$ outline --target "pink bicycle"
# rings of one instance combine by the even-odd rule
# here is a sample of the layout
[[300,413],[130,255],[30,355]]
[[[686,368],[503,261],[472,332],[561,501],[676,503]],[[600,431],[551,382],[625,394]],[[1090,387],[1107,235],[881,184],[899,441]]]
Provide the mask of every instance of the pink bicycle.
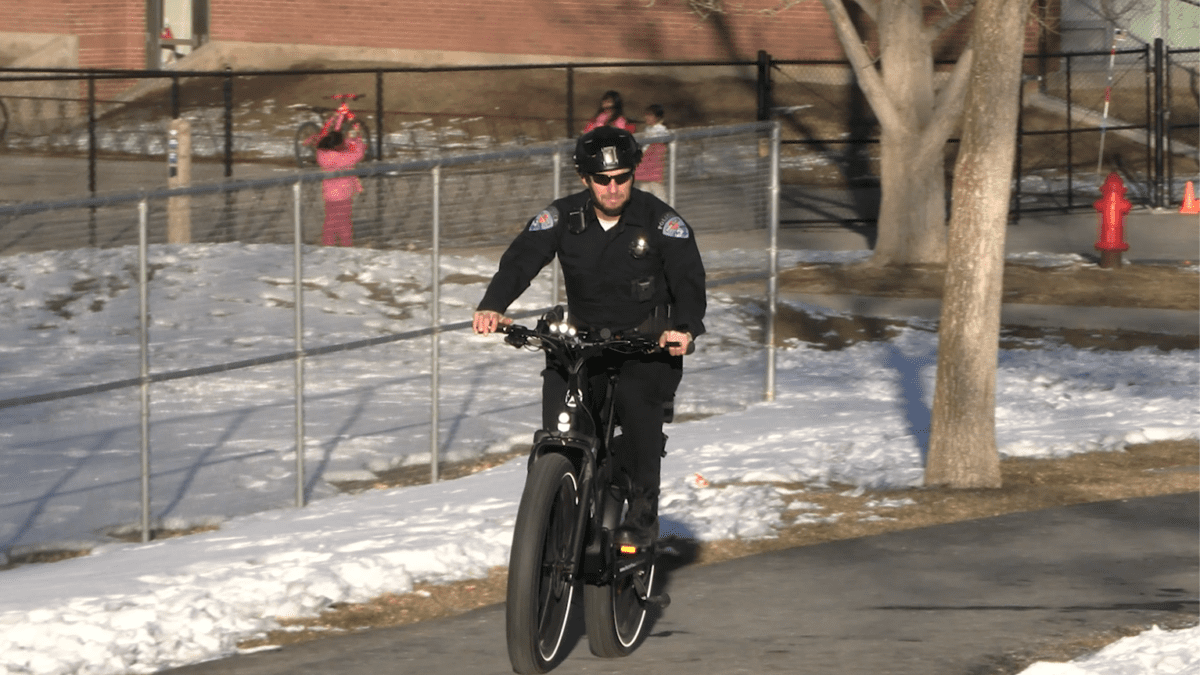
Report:
[[303,122],[297,129],[294,146],[297,163],[300,168],[316,166],[316,146],[319,140],[333,130],[338,130],[348,137],[357,137],[362,139],[366,148],[365,160],[373,159],[373,145],[371,144],[369,128],[350,108],[347,102],[366,97],[361,94],[335,94],[330,98],[341,103],[335,109],[313,106],[299,106],[310,111],[321,118],[332,112],[322,125],[314,121]]

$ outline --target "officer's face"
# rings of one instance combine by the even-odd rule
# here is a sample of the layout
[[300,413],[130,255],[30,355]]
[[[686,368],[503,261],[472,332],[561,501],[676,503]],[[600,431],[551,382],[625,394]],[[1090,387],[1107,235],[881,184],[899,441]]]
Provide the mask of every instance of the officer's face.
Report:
[[609,218],[619,217],[630,198],[633,185],[632,171],[627,169],[616,169],[609,171],[603,172],[598,176],[607,177],[608,185],[603,185],[599,182],[607,179],[592,176],[582,179],[591,191],[596,210],[602,215]]

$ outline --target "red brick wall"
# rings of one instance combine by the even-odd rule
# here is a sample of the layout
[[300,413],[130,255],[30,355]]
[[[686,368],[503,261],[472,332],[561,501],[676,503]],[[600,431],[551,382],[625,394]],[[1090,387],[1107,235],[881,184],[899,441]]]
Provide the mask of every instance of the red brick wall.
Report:
[[[842,59],[842,53],[824,8],[817,2],[802,3],[774,16],[750,11],[701,19],[688,11],[683,0],[658,0],[648,8],[648,0],[613,0],[599,4],[593,0],[444,0],[434,3],[424,0],[210,0],[211,40],[420,50],[481,52],[505,55],[537,55],[564,61],[580,58],[656,60],[752,60],[761,48],[777,59]],[[87,3],[68,0],[0,0],[0,23],[0,31],[70,33],[80,36],[80,67],[140,69],[144,66],[144,0],[95,0]],[[747,0],[742,6],[749,11],[776,6],[779,0]],[[958,36],[964,36],[970,21],[957,26]],[[939,57],[953,58],[953,48],[939,51]],[[1031,37],[1029,50],[1037,45]]]
[[72,18],[73,33],[79,36],[80,68],[99,68],[140,69],[145,67],[145,0],[91,0],[85,3],[67,2],[68,10],[66,14]]
[[[581,0],[512,0],[505,2],[470,0],[444,0],[435,4],[424,0],[363,0],[354,4],[313,0],[212,0],[212,40],[338,45],[415,50],[467,51],[519,55],[543,55],[560,59],[589,58],[680,60],[714,60],[753,59],[760,48],[781,59],[839,58],[840,50],[824,9],[816,2],[803,4],[776,16],[740,14],[703,20],[688,12],[681,0],[659,0],[649,8],[647,0],[614,0],[603,3]],[[747,5],[773,6],[775,0],[750,0]],[[350,15],[342,8],[354,8]]]
[[145,67],[144,20],[145,0],[93,0],[86,2],[67,0],[38,0],[34,3],[17,0],[2,0],[0,4],[0,32],[73,34],[79,36],[79,66],[83,68],[101,68],[140,69]]

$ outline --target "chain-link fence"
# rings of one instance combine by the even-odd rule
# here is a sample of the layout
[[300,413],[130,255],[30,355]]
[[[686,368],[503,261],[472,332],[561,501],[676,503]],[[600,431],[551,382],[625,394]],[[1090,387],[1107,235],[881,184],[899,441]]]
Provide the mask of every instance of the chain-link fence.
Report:
[[[302,125],[325,122],[337,104],[330,97],[343,92],[362,95],[350,105],[357,118],[366,123],[374,156],[393,162],[523,146],[576,136],[595,111],[602,93],[615,88],[624,94],[626,118],[640,125],[646,105],[664,103],[669,128],[686,128],[754,122],[756,82],[752,62],[690,63],[686,62],[559,64],[485,67],[300,69],[283,71],[213,72],[0,71],[0,143],[8,152],[84,160],[75,166],[77,194],[166,186],[161,162],[167,154],[167,132],[171,119],[187,119],[192,131],[192,154],[211,177],[251,178],[296,165],[298,143],[303,140]],[[117,99],[96,95],[106,82],[133,79],[137,83]],[[159,167],[141,167],[142,159],[160,160]]]
[[[343,482],[369,482],[376,472],[443,459],[474,458],[536,418],[536,367],[505,381],[513,394],[502,410],[480,410],[478,373],[500,357],[466,335],[467,319],[497,261],[494,246],[507,244],[530,216],[557,196],[581,189],[568,159],[571,145],[550,143],[399,164],[371,163],[349,172],[368,187],[355,203],[355,248],[317,246],[323,221],[320,172],[293,172],[277,177],[61,202],[0,206],[0,292],[9,328],[0,360],[8,387],[0,406],[0,476],[0,550],[14,557],[44,545],[70,549],[73,538],[91,545],[101,535],[137,537],[203,525],[244,510],[265,510],[334,494]],[[689,130],[644,140],[667,143],[672,201],[698,233],[769,227],[777,217],[777,125],[758,123]],[[512,310],[517,315],[549,306],[556,295],[548,269]],[[441,368],[470,358],[473,368]]]
[[[1198,49],[1168,50],[1155,43],[1128,48],[1092,52],[1028,54],[1025,58],[1022,110],[1018,132],[1019,150],[1011,211],[1018,219],[1022,212],[1090,208],[1109,172],[1120,173],[1137,205],[1177,208],[1182,198],[1184,181],[1200,179],[1196,77]],[[783,122],[782,181],[787,185],[821,186],[829,193],[842,192],[804,225],[821,220],[841,224],[873,220],[878,202],[879,123],[845,64],[795,61],[771,61],[771,114]],[[945,151],[947,181],[951,181],[958,139],[952,138]],[[942,63],[939,73],[945,77],[951,64]]]
[[[176,117],[191,124],[194,181],[271,176],[296,164],[297,144],[311,132],[300,127],[329,118],[337,92],[364,94],[350,106],[368,128],[373,153],[388,163],[526,146],[575,136],[592,115],[602,92],[618,89],[624,96],[626,117],[638,124],[648,103],[663,103],[669,128],[688,128],[771,119],[783,122],[782,182],[822,193],[830,206],[817,216],[832,224],[874,221],[878,189],[879,124],[843,61],[778,61],[763,53],[757,62],[649,62],[429,68],[374,68],[236,72],[0,71],[0,145],[23,158],[0,167],[0,203],[166,186],[167,129]],[[1076,53],[1044,51],[1026,56],[1020,164],[1012,210],[1069,209],[1088,204],[1109,171],[1121,172],[1136,201],[1153,206],[1178,205],[1184,180],[1197,178],[1197,50],[1166,50],[1157,58],[1154,46],[1125,41],[1118,48]],[[112,82],[137,82],[118,100],[95,95]],[[953,139],[946,149],[948,180],[958,144]]]

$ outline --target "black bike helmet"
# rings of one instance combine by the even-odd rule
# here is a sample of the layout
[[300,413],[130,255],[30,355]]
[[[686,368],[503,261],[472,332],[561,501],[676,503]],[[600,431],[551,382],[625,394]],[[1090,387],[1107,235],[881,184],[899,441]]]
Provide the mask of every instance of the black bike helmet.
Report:
[[630,132],[615,127],[601,126],[580,136],[577,142],[574,154],[574,161],[577,172],[582,175],[595,174],[617,169],[625,169],[634,170],[641,161],[642,152],[636,140]]

